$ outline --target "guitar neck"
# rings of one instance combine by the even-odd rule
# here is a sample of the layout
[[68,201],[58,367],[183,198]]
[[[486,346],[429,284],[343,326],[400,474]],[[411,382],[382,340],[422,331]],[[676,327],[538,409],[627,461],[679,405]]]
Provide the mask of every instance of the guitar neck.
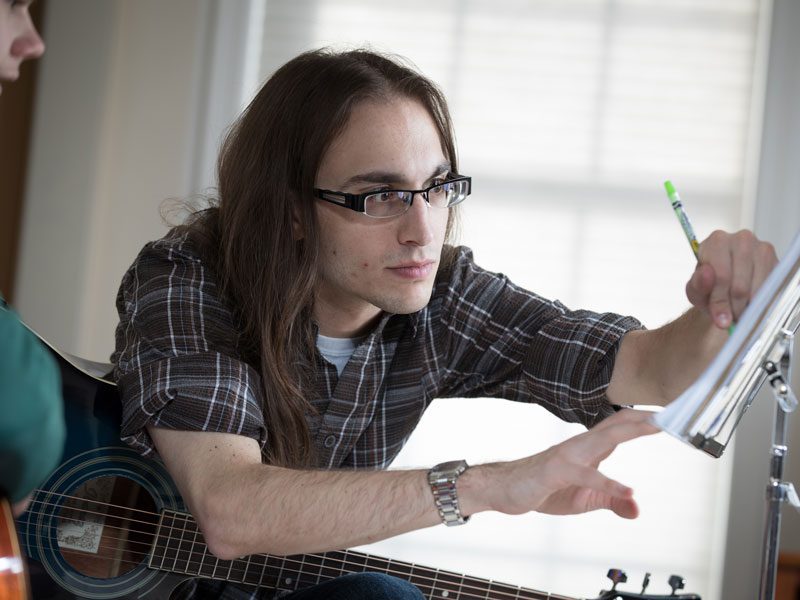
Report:
[[454,600],[480,599],[495,600],[575,600],[567,597],[515,586],[353,551],[336,551],[314,554],[283,556],[260,554],[232,560],[219,560],[210,553],[192,515],[165,509],[159,522],[148,566],[158,570],[217,580],[223,580],[241,584],[283,590],[294,590],[312,586],[350,573],[374,572],[388,574],[408,581],[418,587],[427,598]]

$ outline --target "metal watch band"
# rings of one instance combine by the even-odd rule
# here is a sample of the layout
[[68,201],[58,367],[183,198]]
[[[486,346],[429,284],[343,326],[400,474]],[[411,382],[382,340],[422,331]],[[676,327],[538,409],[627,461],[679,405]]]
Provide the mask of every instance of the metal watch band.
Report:
[[430,469],[428,473],[428,479],[433,495],[435,504],[443,523],[448,526],[462,525],[468,521],[470,517],[463,517],[460,511],[456,489],[456,482],[459,476],[467,470],[468,464],[463,460],[441,463]]

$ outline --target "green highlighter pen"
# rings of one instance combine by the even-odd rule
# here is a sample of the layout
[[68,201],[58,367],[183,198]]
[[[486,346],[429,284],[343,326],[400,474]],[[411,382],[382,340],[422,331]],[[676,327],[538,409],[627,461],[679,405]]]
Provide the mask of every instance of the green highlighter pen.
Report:
[[[683,210],[683,206],[679,196],[674,186],[671,181],[667,180],[664,184],[669,200],[678,219],[695,256],[698,259],[699,244],[687,215]],[[730,336],[733,332],[736,325],[732,324],[727,328]]]
[[667,194],[677,218],[680,223],[695,256],[698,259],[699,245],[691,224],[686,214],[683,210],[683,206],[679,196],[671,181],[667,180],[664,184]]

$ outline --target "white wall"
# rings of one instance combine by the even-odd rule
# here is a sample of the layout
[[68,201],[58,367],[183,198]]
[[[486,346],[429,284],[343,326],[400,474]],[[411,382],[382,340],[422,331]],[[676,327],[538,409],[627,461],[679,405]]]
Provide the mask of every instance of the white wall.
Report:
[[30,325],[62,349],[97,360],[106,360],[113,349],[113,332],[117,319],[114,302],[120,279],[145,240],[160,237],[165,230],[158,210],[165,197],[184,197],[191,193],[197,113],[200,101],[199,87],[208,16],[208,3],[191,0],[136,0],[72,0],[48,3],[44,28],[47,50],[41,64],[32,153],[20,251],[16,297],[20,313]]
[[[797,64],[800,53],[800,3],[795,0],[774,0],[768,74],[756,204],[754,211],[754,228],[757,234],[774,242],[780,255],[800,228],[800,69]],[[763,390],[740,425],[736,436],[727,548],[722,597],[731,600],[758,598],[766,487],[769,475],[769,452],[775,403],[770,393]],[[800,553],[800,513],[784,504],[781,550]],[[800,418],[796,413],[790,421],[789,451],[785,479],[800,483]],[[800,393],[800,344],[796,343],[795,368],[793,374],[794,390]]]

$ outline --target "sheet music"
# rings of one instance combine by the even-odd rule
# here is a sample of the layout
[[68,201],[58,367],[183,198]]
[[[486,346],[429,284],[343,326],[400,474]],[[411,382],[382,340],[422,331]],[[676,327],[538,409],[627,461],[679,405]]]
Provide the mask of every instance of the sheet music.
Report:
[[[709,395],[722,396],[732,374],[745,365],[759,365],[762,357],[754,355],[764,353],[773,340],[759,339],[769,318],[776,310],[788,308],[778,305],[783,295],[785,302],[785,290],[796,289],[800,286],[800,234],[798,232],[786,254],[761,286],[742,315],[733,333],[708,367],[688,389],[652,419],[655,425],[684,441],[689,441],[678,432],[685,429],[687,423],[696,419],[702,409],[709,407]],[[708,420],[704,423],[698,423],[696,430],[707,428],[713,430],[716,424]],[[712,420],[714,411],[705,410],[710,414]]]

